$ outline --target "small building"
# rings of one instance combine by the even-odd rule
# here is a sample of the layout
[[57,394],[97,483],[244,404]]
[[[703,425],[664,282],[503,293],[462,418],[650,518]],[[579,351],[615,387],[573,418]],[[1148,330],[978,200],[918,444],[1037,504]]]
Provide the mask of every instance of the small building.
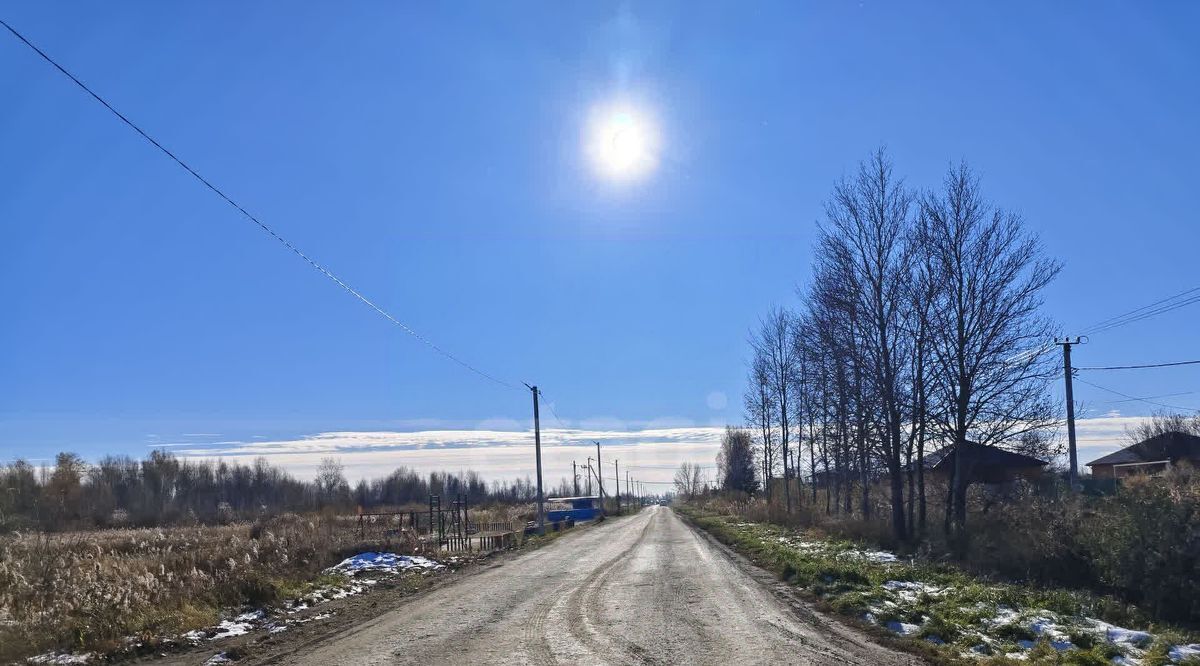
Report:
[[600,496],[580,496],[578,497],[563,497],[547,498],[547,502],[555,506],[546,511],[546,521],[552,523],[567,521],[578,522],[595,519],[601,515]]
[[1159,476],[1172,467],[1184,462],[1200,467],[1200,436],[1174,431],[1160,434],[1088,463],[1094,478],[1101,479],[1117,479],[1139,474],[1154,476]]
[[[962,471],[968,485],[973,483],[994,484],[1007,483],[1021,478],[1030,479],[1039,477],[1049,463],[1033,457],[1005,450],[998,447],[967,441],[961,447],[963,459]],[[953,444],[924,455],[924,467],[929,475],[942,478],[948,482],[953,478],[959,446]]]

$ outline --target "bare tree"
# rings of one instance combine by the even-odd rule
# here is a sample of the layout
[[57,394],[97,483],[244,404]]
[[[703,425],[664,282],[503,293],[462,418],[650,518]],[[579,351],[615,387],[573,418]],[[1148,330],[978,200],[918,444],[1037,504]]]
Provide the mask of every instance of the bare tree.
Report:
[[316,481],[320,502],[322,506],[335,503],[342,495],[349,492],[349,486],[344,474],[344,467],[338,458],[327,457],[322,459],[316,473]]
[[[1055,367],[1045,353],[1014,353],[1044,347],[1052,332],[1049,321],[1040,314],[1042,291],[1060,271],[1060,264],[1043,256],[1038,238],[1024,231],[1020,217],[992,206],[981,197],[978,180],[965,164],[950,169],[941,192],[927,194],[921,199],[919,240],[938,287],[931,306],[932,381],[946,409],[936,410],[938,430],[951,442],[960,445],[970,440],[985,444],[998,444],[1019,439],[1026,432],[1045,429],[1055,422],[1053,405],[1046,390]],[[955,456],[950,503],[960,553],[965,546],[966,492],[962,456]]]
[[775,435],[776,431],[775,424],[778,419],[778,405],[773,398],[771,384],[768,358],[758,349],[750,367],[749,382],[744,398],[747,422],[757,429],[760,446],[759,460],[763,489],[769,501],[771,494],[771,481],[774,475],[777,443]]
[[752,341],[756,354],[764,358],[771,394],[778,409],[777,415],[783,467],[785,504],[787,512],[792,512],[792,500],[788,482],[792,407],[795,399],[792,389],[795,378],[797,360],[792,337],[793,333],[792,316],[783,308],[775,308],[761,323],[758,336]]
[[1161,412],[1153,415],[1150,420],[1141,423],[1127,430],[1127,436],[1132,443],[1137,443],[1159,435],[1175,432],[1200,436],[1200,413],[1190,416],[1174,413]]
[[673,481],[676,490],[676,494],[686,499],[694,498],[702,493],[706,485],[706,479],[703,469],[700,465],[684,460],[674,474]]
[[[881,148],[859,166],[856,176],[838,183],[826,208],[827,223],[820,229],[820,256],[829,274],[839,278],[844,306],[848,307],[855,328],[851,333],[850,359],[853,365],[859,434],[859,467],[864,496],[862,505],[864,516],[869,513],[869,498],[865,495],[869,482],[867,436],[868,424],[876,432],[879,451],[887,468],[891,493],[891,521],[894,535],[899,541],[907,538],[904,498],[903,434],[908,422],[908,359],[913,349],[904,327],[909,303],[906,287],[912,251],[908,243],[909,209],[913,197],[893,174],[892,163]],[[873,419],[863,408],[869,403],[879,407]]]

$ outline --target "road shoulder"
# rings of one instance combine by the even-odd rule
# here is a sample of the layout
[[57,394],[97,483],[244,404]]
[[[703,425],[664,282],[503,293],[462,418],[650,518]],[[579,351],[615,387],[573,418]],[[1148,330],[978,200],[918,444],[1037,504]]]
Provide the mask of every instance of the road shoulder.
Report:
[[833,641],[852,646],[855,652],[870,654],[876,658],[878,664],[930,664],[929,653],[920,646],[914,647],[911,642],[898,640],[868,624],[854,622],[849,618],[837,615],[832,609],[824,607],[820,600],[811,598],[800,589],[782,580],[779,575],[759,565],[746,555],[724,543],[694,522],[686,513],[672,509],[682,522],[705,542],[753,580],[767,590],[802,621]]

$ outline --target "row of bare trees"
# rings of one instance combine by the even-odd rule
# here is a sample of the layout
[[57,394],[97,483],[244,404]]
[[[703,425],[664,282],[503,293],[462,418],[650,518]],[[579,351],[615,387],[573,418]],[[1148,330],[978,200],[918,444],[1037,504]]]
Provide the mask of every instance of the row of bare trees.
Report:
[[183,459],[162,451],[154,451],[141,460],[125,456],[107,456],[92,464],[71,453],[59,453],[53,466],[36,467],[22,460],[0,465],[0,533],[20,529],[58,530],[99,527],[146,526],[225,522],[279,513],[326,510],[351,512],[357,504],[366,508],[428,503],[430,495],[440,495],[445,503],[460,496],[473,505],[490,502],[525,503],[536,499],[536,486],[527,478],[493,482],[489,485],[477,471],[419,473],[402,465],[385,477],[348,483],[343,465],[334,457],[322,460],[312,481],[298,479],[261,457],[246,465],[235,461]]
[[[837,182],[827,203],[814,250],[812,272],[797,312],[777,308],[764,317],[752,337],[753,356],[745,398],[747,421],[755,435],[758,466],[766,493],[783,492],[782,503],[788,512],[803,501],[806,466],[809,500],[815,504],[822,489],[826,512],[853,512],[856,503],[863,518],[871,518],[870,488],[879,480],[887,493],[893,536],[904,541],[925,530],[927,517],[925,455],[935,448],[968,441],[999,446],[1046,447],[1057,413],[1047,388],[1053,372],[1050,320],[1041,313],[1041,294],[1060,269],[1058,263],[1044,256],[1037,238],[1024,229],[1019,215],[994,206],[983,198],[977,176],[964,164],[951,167],[938,191],[914,192],[896,175],[886,152],[880,149],[859,165],[857,172]],[[965,537],[967,476],[959,466],[951,478],[946,531]]]

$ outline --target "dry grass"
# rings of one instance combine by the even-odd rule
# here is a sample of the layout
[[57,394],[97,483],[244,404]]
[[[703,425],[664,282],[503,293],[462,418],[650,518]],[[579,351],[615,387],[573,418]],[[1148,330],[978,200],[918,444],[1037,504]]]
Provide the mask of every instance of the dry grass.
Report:
[[355,530],[346,528],[339,519],[285,515],[259,524],[161,529],[128,529],[52,534],[9,535],[0,537],[0,662],[10,662],[48,649],[115,650],[127,636],[148,640],[213,624],[220,609],[245,604],[269,604],[351,552],[364,548]]

